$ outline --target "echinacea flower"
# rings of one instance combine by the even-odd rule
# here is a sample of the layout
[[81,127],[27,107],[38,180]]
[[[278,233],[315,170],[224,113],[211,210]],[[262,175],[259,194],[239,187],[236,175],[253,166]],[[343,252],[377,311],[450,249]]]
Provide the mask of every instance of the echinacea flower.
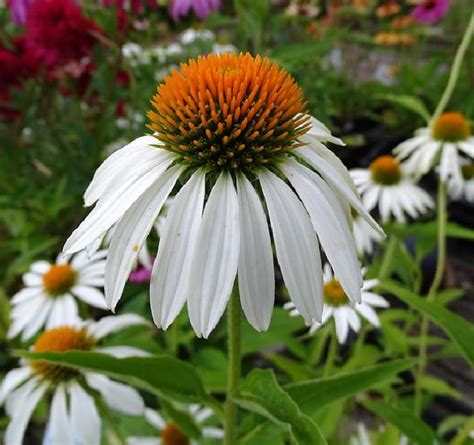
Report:
[[474,159],[474,138],[471,134],[470,126],[467,120],[460,112],[447,112],[438,117],[430,127],[417,130],[414,137],[403,142],[395,148],[394,152],[400,160],[404,161],[407,171],[419,177],[425,174],[436,165],[439,164],[439,172],[441,180],[445,182],[451,177],[459,180],[461,173],[459,158],[461,154]]
[[[361,300],[359,304],[354,304],[348,297],[341,285],[339,281],[335,278],[329,265],[325,263],[324,272],[324,306],[322,319],[321,323],[313,323],[310,328],[310,334],[315,332],[332,317],[334,321],[337,339],[340,344],[344,344],[346,341],[351,328],[356,333],[360,331],[361,325],[360,315],[372,325],[379,328],[380,322],[374,307],[381,308],[385,308],[390,305],[384,298],[373,291],[373,288],[378,285],[378,280],[374,279],[364,280],[361,295]],[[290,316],[296,316],[300,315],[298,311],[291,302],[285,304],[285,308],[290,311]]]
[[396,158],[390,155],[385,155],[377,158],[371,163],[368,169],[352,169],[350,173],[362,198],[365,208],[370,211],[378,205],[378,210],[383,222],[388,222],[392,216],[397,221],[402,223],[406,222],[406,215],[416,218],[433,206],[433,201],[429,195],[413,181]]
[[421,0],[417,6],[413,10],[411,14],[417,22],[424,24],[431,24],[440,20],[446,15],[450,7],[449,0]]
[[[139,393],[133,388],[122,383],[116,382],[103,375],[91,372],[84,372],[62,365],[53,364],[40,360],[27,359],[22,366],[7,373],[0,388],[0,404],[5,403],[5,410],[10,419],[4,438],[5,445],[18,445],[23,443],[23,438],[28,422],[40,399],[52,393],[52,397],[46,443],[66,445],[100,445],[101,421],[92,393],[102,398],[106,405],[112,409],[128,415],[143,415],[144,403]],[[71,350],[96,351],[119,357],[147,355],[144,351],[126,346],[101,347],[102,338],[127,327],[147,323],[143,318],[133,314],[106,317],[97,322],[79,323],[54,328],[41,334],[35,342],[31,352],[63,352]]]
[[[152,437],[130,437],[127,441],[128,445],[195,445],[199,444],[195,440],[191,440],[174,422],[165,418],[157,411],[148,408],[144,410],[147,422],[158,430],[160,437],[156,438]],[[177,404],[176,408],[189,414],[197,425],[201,428],[202,437],[207,438],[222,439],[224,435],[222,429],[214,426],[206,424],[213,414],[213,411],[209,408],[202,407],[196,404],[186,405]]]
[[323,124],[306,114],[301,91],[290,75],[266,58],[254,57],[249,54],[212,54],[190,61],[171,73],[158,87],[149,116],[154,135],[140,137],[108,158],[97,171],[85,194],[85,205],[98,204],[67,241],[64,250],[70,254],[85,248],[117,222],[107,258],[105,291],[108,304],[113,308],[117,304],[136,255],[147,236],[168,197],[179,183],[180,188],[169,208],[152,273],[150,294],[153,318],[158,327],[168,328],[187,301],[191,323],[198,336],[208,337],[223,314],[237,275],[242,308],[249,322],[258,330],[267,330],[273,308],[275,282],[271,239],[262,199],[266,203],[278,261],[291,298],[308,323],[320,319],[322,312],[322,273],[318,239],[349,297],[359,302],[362,282],[354,241],[350,229],[347,210],[350,204],[375,227],[382,231],[363,207],[348,172],[338,158],[323,145],[321,141],[339,142]]
[[97,34],[101,32],[97,24],[92,20],[84,16],[80,8],[71,0],[37,0],[30,8],[28,14],[26,39],[29,47],[41,63],[50,69],[64,69],[66,65],[82,63],[84,59],[90,59],[92,55],[92,50],[98,41]]
[[47,329],[66,324],[74,323],[78,318],[77,298],[95,307],[103,309],[107,308],[104,295],[100,289],[104,286],[104,275],[106,251],[102,250],[89,257],[86,252],[82,252],[67,261],[61,254],[53,265],[46,261],[39,261],[32,264],[29,271],[23,275],[24,288],[14,295],[11,300],[13,307],[11,311],[12,323],[8,332],[8,337],[13,338],[21,332],[23,340],[29,339],[45,325]]
[[205,20],[209,15],[212,11],[216,11],[220,9],[221,5],[221,0],[172,0],[170,5],[169,12],[172,18],[176,21],[193,11],[197,18],[201,20]]
[[474,162],[465,160],[461,160],[461,178],[456,178],[452,177],[448,179],[447,186],[449,197],[453,199],[464,199],[469,202],[474,203]]

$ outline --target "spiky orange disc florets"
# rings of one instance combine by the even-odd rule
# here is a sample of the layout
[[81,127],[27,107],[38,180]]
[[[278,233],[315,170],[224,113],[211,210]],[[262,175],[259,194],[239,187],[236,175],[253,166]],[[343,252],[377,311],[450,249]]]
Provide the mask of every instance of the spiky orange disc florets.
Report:
[[176,153],[185,161],[195,166],[207,165],[219,169],[234,169],[247,170],[265,166],[296,146],[298,137],[309,129],[309,116],[302,114],[306,109],[301,90],[290,75],[267,58],[255,57],[249,54],[212,54],[190,61],[171,73],[158,88],[151,102],[155,110],[148,113],[150,121],[149,128],[156,132],[156,136],[167,149]]
[[399,162],[396,158],[390,155],[385,155],[377,158],[371,163],[369,168],[371,172],[372,178],[376,183],[384,185],[394,185],[400,182],[402,174]]
[[470,130],[469,123],[465,117],[461,113],[455,112],[446,112],[437,118],[433,125],[433,136],[438,140],[450,142],[454,142],[463,140],[470,136]]
[[43,285],[46,292],[51,296],[58,296],[63,294],[69,290],[73,285],[76,278],[76,274],[72,267],[68,264],[54,264],[43,276]]

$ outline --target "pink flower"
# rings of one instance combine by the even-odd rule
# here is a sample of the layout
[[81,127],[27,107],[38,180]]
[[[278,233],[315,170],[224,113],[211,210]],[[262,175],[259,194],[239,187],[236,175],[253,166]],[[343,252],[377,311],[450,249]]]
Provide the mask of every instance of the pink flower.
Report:
[[30,7],[36,0],[8,0],[7,5],[10,10],[10,13],[12,17],[13,22],[18,25],[23,25],[26,23],[28,11]]
[[151,277],[151,274],[152,270],[145,267],[139,267],[129,275],[129,282],[138,283],[149,282]]
[[450,7],[449,0],[423,0],[412,12],[412,16],[420,23],[426,24],[430,24],[440,20],[446,15]]
[[38,0],[31,7],[28,13],[26,38],[27,44],[41,62],[49,68],[66,65],[71,62],[78,62],[85,58],[91,57],[93,48],[97,41],[96,35],[101,32],[95,22],[85,17],[79,7],[71,0]]
[[218,10],[221,5],[221,0],[173,0],[170,6],[169,12],[175,21],[179,20],[179,18],[185,16],[193,10],[198,19],[203,20],[207,18],[210,13],[214,10]]

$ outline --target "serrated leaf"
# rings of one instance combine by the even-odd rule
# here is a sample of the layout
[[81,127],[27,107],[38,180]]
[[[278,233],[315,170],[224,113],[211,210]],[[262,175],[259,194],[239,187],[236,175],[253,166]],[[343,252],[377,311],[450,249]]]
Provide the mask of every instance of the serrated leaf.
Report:
[[434,323],[441,327],[451,339],[460,349],[468,363],[474,367],[474,325],[470,323],[463,318],[434,302],[429,302],[406,289],[392,282],[386,282],[380,283],[380,287],[396,296],[410,306],[420,311],[424,314]]
[[278,384],[272,371],[268,370],[254,370],[248,376],[240,388],[239,395],[236,401],[239,405],[246,409],[257,413],[269,419],[278,425],[284,426],[289,432],[294,442],[299,445],[322,445],[327,443],[316,424],[307,416],[303,413],[294,401]]
[[436,443],[435,434],[428,425],[409,411],[382,402],[366,400],[363,405],[377,416],[383,417],[395,426],[418,445],[432,445]]

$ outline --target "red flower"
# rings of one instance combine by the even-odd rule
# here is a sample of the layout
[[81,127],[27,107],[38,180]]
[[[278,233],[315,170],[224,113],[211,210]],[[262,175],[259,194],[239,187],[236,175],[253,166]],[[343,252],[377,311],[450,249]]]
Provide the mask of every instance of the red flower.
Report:
[[96,35],[101,32],[95,22],[85,17],[79,7],[70,0],[38,0],[29,10],[27,21],[27,43],[39,61],[49,69],[64,68],[69,64],[76,66],[80,65],[91,58],[92,50],[97,41]]

